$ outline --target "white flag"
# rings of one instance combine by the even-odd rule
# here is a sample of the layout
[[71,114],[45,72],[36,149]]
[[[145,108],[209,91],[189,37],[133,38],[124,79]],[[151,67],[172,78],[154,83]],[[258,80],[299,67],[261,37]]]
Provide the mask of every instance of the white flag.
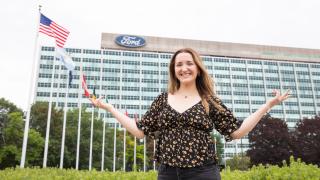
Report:
[[72,59],[68,53],[66,52],[64,48],[56,47],[57,51],[56,50],[57,54],[56,57],[61,60],[66,68],[71,71],[75,69],[75,65]]

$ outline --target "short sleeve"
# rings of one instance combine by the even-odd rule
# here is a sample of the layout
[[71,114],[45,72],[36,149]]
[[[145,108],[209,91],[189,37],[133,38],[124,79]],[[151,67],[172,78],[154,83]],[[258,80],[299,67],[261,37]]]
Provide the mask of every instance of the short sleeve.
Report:
[[210,106],[210,110],[209,114],[210,118],[214,124],[215,125],[215,129],[222,135],[224,136],[226,141],[230,141],[234,138],[231,137],[231,134],[239,128],[239,123],[237,119],[229,109],[222,103],[220,99],[216,98],[216,102],[218,102],[225,111],[221,112],[216,109],[213,105]]
[[162,108],[164,94],[162,93],[154,100],[149,109],[144,115],[141,120],[136,123],[138,128],[143,131],[146,136],[149,136],[153,138],[155,137],[155,132],[159,130],[159,125],[158,119],[159,121],[159,115]]

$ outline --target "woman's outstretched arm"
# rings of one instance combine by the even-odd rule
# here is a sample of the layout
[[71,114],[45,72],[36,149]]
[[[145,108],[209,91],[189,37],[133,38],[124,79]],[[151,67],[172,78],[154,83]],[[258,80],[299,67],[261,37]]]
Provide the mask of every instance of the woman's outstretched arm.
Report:
[[131,134],[140,139],[144,137],[144,135],[143,131],[138,128],[135,121],[121,112],[119,111],[115,108],[109,103],[105,103],[101,102],[102,97],[101,99],[101,97],[97,99],[91,98],[89,99],[95,107],[97,107],[105,110],[110,112],[125,129],[131,133]]
[[289,95],[290,90],[286,91],[282,96],[278,90],[273,90],[273,94],[275,94],[275,96],[271,99],[269,100],[263,105],[255,112],[246,118],[241,125],[240,128],[233,132],[231,135],[233,139],[239,139],[241,138],[247,134],[253,129],[263,116],[266,112],[267,112],[274,106],[282,102],[290,97],[290,93]]

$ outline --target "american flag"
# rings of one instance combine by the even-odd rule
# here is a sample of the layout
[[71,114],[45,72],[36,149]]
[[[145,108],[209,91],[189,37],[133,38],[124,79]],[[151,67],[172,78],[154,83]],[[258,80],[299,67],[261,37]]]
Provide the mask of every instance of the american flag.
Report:
[[63,27],[59,25],[42,14],[41,13],[39,32],[43,33],[51,37],[55,38],[55,39],[57,46],[62,48],[64,45],[68,37],[69,33],[69,31]]

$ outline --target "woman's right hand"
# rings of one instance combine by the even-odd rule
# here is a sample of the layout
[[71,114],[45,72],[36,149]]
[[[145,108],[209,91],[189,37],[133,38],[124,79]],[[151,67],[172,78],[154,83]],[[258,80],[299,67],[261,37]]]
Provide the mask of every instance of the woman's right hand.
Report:
[[106,103],[102,102],[102,99],[105,97],[100,97],[98,98],[89,98],[89,99],[94,106],[99,108],[104,109],[108,111],[111,111],[109,110],[113,107],[110,103]]

